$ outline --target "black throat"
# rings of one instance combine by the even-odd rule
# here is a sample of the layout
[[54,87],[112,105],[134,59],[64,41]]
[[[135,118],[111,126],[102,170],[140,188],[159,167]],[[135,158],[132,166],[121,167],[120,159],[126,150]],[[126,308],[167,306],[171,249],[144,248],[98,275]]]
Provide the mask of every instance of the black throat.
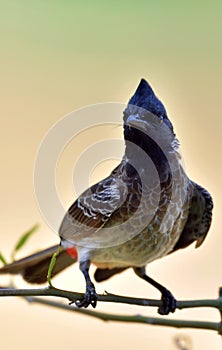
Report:
[[[146,173],[149,172],[149,167],[146,163],[150,158],[159,176],[160,182],[166,181],[166,175],[167,177],[171,174],[170,166],[169,162],[164,152],[158,144],[151,137],[140,130],[127,125],[124,125],[124,137],[126,146],[125,151],[125,156],[129,164],[133,165],[135,172],[139,173],[145,171]],[[133,169],[131,169],[132,174],[133,176]]]

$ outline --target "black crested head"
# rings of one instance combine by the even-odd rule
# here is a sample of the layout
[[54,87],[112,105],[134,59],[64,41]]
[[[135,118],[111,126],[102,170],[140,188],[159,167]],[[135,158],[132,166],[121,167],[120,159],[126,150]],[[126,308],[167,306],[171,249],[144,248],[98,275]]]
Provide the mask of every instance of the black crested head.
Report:
[[150,112],[159,117],[167,117],[167,113],[165,108],[161,101],[155,96],[154,92],[151,87],[145,79],[141,79],[141,80],[134,94],[129,101],[129,105],[140,107],[149,112]]
[[175,136],[172,124],[168,118],[166,110],[163,104],[156,96],[152,88],[145,79],[141,79],[141,80],[134,94],[129,101],[127,107],[124,112],[124,124],[127,125],[127,119],[131,116],[137,115],[137,118],[146,119],[146,115],[150,115],[151,112],[154,115],[160,120],[161,120],[165,123],[172,133]]
[[[173,127],[167,116],[166,110],[161,101],[156,96],[149,84],[143,79],[142,79],[134,94],[130,100],[124,112],[124,137],[126,146],[125,153],[128,160],[133,159],[140,163],[141,166],[143,166],[140,149],[144,150],[146,155],[147,153],[154,163],[160,168],[166,167],[167,161],[164,153],[173,152],[178,148],[178,142],[173,131]],[[136,148],[135,149],[135,145],[140,147]]]

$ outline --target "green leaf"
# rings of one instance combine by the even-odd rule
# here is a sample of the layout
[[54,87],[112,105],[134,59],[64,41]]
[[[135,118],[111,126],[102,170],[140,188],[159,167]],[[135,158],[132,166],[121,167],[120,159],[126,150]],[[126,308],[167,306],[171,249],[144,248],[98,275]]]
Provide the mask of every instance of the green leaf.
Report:
[[0,260],[5,266],[7,263],[7,262],[5,258],[0,251]]
[[15,246],[13,251],[12,252],[11,257],[12,255],[12,260],[14,260],[15,256],[15,255],[25,244],[32,235],[36,232],[39,227],[39,225],[37,224],[35,225],[21,236],[21,238],[20,238]]

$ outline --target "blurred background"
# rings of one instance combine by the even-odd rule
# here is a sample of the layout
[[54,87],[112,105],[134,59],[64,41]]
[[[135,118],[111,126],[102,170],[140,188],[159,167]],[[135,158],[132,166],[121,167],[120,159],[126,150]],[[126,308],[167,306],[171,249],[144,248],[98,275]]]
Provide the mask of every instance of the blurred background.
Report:
[[[1,13],[0,29],[1,41],[0,90],[1,142],[1,197],[0,250],[9,259],[11,250],[21,234],[36,223],[40,223],[40,229],[19,255],[19,257],[58,242],[58,237],[45,223],[36,204],[33,185],[33,168],[36,154],[42,139],[52,125],[69,112],[88,105],[110,101],[126,103],[142,77],[148,80],[165,105],[181,144],[183,157],[190,177],[208,189],[213,196],[215,204],[213,222],[210,232],[203,246],[197,250],[192,247],[152,263],[147,270],[151,276],[167,286],[178,299],[216,298],[221,284],[221,249],[222,243],[220,218],[222,209],[221,192],[221,133],[222,127],[221,114],[222,48],[221,41],[222,27],[221,14],[222,6],[220,1],[193,2],[159,1],[72,1],[13,1],[0,1]],[[130,324],[106,323],[80,315],[28,303],[20,298],[1,298],[0,302],[1,314],[1,347],[7,349],[59,349],[68,347],[72,349],[128,349],[176,349],[173,339],[181,334],[191,339],[194,349],[221,349],[221,338],[212,331],[179,330],[168,328]],[[101,293],[106,290],[112,293],[142,297],[159,298],[159,293],[134,275],[131,270],[97,286],[97,291]],[[88,136],[84,134],[81,140],[68,147],[58,167],[58,191],[67,209],[74,199],[71,180],[74,160],[87,144]],[[76,265],[56,278],[54,283],[58,287],[79,291],[84,291],[84,281]],[[219,312],[206,309],[177,311],[174,318],[219,321]],[[156,309],[98,303],[98,310],[133,314],[156,315]],[[101,178],[113,168],[113,162],[107,162],[94,171],[91,181]],[[102,130],[103,137],[121,137],[121,128]],[[27,286],[18,277],[16,281],[18,286]],[[1,278],[1,285],[8,283],[8,278]],[[101,130],[97,130],[96,140],[101,137]]]

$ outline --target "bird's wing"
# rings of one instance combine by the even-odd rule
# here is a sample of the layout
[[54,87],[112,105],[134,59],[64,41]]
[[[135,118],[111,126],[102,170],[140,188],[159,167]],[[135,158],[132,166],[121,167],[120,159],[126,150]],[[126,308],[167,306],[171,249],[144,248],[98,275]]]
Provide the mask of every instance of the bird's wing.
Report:
[[211,196],[208,191],[196,183],[192,182],[193,188],[193,195],[191,199],[189,210],[188,217],[183,230],[178,241],[173,249],[170,253],[182,248],[185,248],[194,242],[196,242],[196,248],[200,246],[203,242],[209,230],[211,223],[212,217],[213,201]]
[[59,230],[60,237],[65,240],[75,244],[77,241],[94,233],[101,229],[107,222],[115,211],[122,206],[126,199],[127,193],[127,184],[116,175],[117,170],[115,169],[109,177],[94,185],[81,194],[69,209],[63,220]]

